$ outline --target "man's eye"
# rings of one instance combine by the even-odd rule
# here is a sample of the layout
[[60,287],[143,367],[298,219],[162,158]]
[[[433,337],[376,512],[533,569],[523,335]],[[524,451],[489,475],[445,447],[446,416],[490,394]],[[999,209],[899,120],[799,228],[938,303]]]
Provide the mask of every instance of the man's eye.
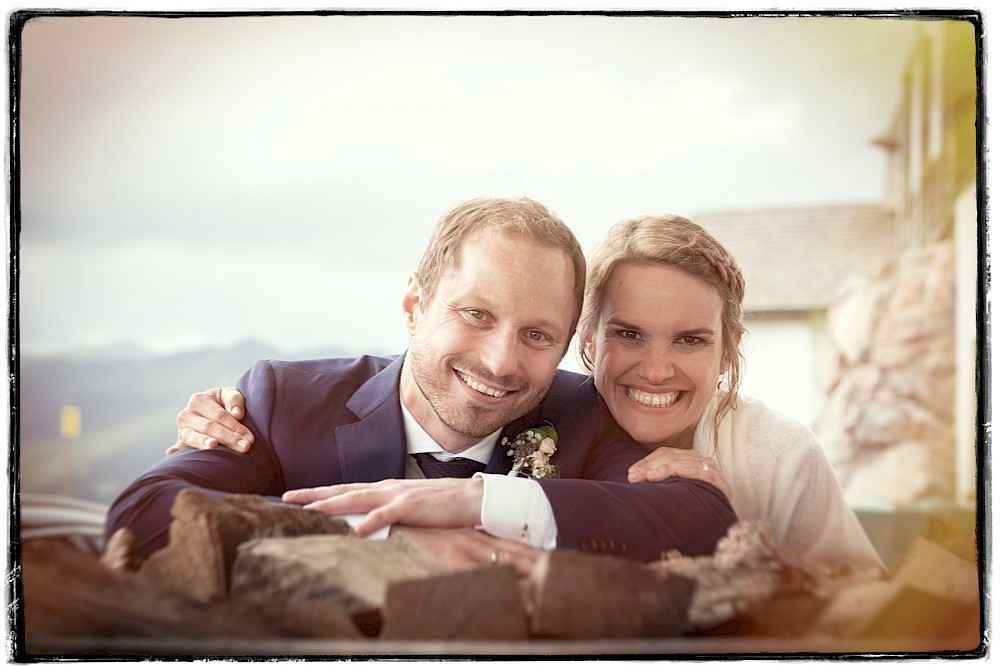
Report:
[[540,342],[546,342],[549,338],[547,335],[540,331],[532,331],[528,333],[529,339],[533,341]]
[[482,320],[486,319],[486,314],[482,311],[471,309],[466,312],[470,315],[469,316],[477,320]]

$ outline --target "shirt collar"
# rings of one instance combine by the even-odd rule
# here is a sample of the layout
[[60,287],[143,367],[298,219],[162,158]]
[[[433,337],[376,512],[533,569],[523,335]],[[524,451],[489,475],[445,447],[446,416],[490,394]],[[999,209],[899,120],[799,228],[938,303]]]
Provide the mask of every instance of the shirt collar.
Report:
[[451,453],[444,450],[418,423],[403,403],[400,397],[400,403],[402,410],[404,430],[407,446],[407,454],[428,453],[434,454],[440,460],[448,460],[456,458],[464,458],[474,460],[484,464],[489,464],[501,432],[502,427],[460,453]]

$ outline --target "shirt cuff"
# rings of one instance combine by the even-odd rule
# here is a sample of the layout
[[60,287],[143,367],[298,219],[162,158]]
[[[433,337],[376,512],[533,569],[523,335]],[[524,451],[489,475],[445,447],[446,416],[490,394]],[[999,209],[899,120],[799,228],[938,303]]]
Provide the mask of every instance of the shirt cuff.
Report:
[[476,473],[475,477],[483,479],[483,497],[481,511],[481,529],[494,536],[523,543],[535,547],[550,550],[556,548],[558,532],[551,505],[540,485],[532,479],[505,475]]

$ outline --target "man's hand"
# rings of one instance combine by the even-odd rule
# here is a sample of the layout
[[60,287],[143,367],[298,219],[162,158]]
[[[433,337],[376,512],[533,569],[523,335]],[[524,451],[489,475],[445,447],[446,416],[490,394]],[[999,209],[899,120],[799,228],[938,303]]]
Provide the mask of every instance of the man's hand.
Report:
[[722,491],[730,502],[732,501],[732,489],[728,479],[714,459],[707,456],[703,456],[693,449],[681,449],[669,447],[660,447],[632,466],[627,473],[629,483],[644,482],[655,482],[675,476],[702,480],[711,483]]
[[247,452],[253,443],[253,436],[249,429],[240,422],[245,412],[244,396],[235,387],[226,387],[193,394],[189,399],[187,407],[177,414],[178,438],[176,443],[165,451],[168,456],[186,447],[201,449],[211,449],[221,445],[238,452]]
[[354,527],[357,534],[364,537],[383,527],[398,524],[428,527],[449,528],[474,527],[480,523],[483,494],[483,482],[480,478],[450,479],[423,480],[386,480],[374,483],[345,484],[288,491],[281,498],[287,502],[305,504],[306,509],[315,509],[330,515],[367,514],[365,518]]
[[493,537],[481,531],[467,528],[431,528],[408,526],[396,526],[391,529],[391,534],[400,536],[409,542],[430,566],[443,573],[463,571],[491,565],[513,565],[521,577],[529,575],[542,550],[516,542]]

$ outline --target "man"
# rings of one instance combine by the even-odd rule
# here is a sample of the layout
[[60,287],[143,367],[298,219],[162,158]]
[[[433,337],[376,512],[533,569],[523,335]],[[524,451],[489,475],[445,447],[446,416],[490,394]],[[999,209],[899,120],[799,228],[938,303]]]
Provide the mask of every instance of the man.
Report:
[[[222,448],[183,451],[158,463],[123,492],[110,509],[106,535],[126,525],[134,532],[141,557],[165,545],[172,501],[182,488],[193,486],[217,492],[275,495],[333,514],[365,513],[355,528],[362,537],[393,524],[437,529],[482,529],[490,535],[539,548],[574,548],[649,560],[672,548],[691,554],[709,553],[736,517],[722,492],[705,482],[677,477],[657,483],[627,484],[627,469],[645,454],[613,422],[588,379],[556,370],[569,345],[581,309],[585,269],[582,251],[571,231],[538,202],[523,200],[474,200],[458,205],[440,219],[416,273],[410,276],[403,302],[404,317],[412,342],[401,357],[258,363],[238,383],[246,399],[245,425],[254,433],[254,446],[244,455]],[[562,479],[511,478],[506,444],[527,428],[552,425],[558,433],[558,449],[551,459]],[[431,479],[420,462],[426,453],[438,461],[461,457],[480,462],[482,471],[471,477]]]

